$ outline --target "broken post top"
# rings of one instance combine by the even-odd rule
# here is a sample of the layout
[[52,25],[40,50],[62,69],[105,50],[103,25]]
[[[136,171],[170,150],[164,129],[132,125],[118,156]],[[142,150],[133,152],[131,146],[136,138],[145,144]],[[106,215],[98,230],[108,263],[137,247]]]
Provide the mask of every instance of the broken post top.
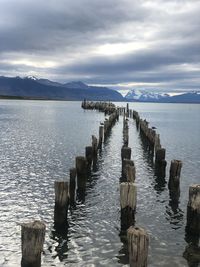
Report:
[[194,184],[189,187],[189,199],[188,206],[190,206],[193,210],[197,210],[198,213],[200,213],[200,184]]
[[148,234],[146,230],[141,227],[137,226],[133,226],[129,227],[129,228],[127,232],[128,235],[140,236],[141,235],[148,236]]
[[69,183],[66,181],[56,181],[54,182],[55,194],[55,203],[62,207],[63,206],[65,206],[68,200],[69,196]]
[[28,228],[32,229],[45,230],[46,228],[46,226],[44,222],[37,220],[36,220],[32,222],[23,223],[20,225],[24,228]]
[[29,262],[32,267],[31,263],[37,260],[38,258],[40,262],[41,253],[43,249],[43,245],[45,238],[45,231],[46,227],[44,222],[38,220],[34,220],[36,221],[21,224],[21,235],[22,247],[21,245],[22,251],[22,257],[28,264]]

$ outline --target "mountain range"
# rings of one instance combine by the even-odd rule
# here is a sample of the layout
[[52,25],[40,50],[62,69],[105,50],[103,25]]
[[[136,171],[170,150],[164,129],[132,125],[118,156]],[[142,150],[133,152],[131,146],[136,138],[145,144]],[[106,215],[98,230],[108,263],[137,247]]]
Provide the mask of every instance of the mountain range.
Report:
[[8,77],[0,76],[0,98],[40,99],[59,100],[84,100],[82,99],[101,101],[119,101],[142,102],[147,102],[170,103],[200,103],[200,91],[185,93],[178,95],[171,96],[168,94],[153,93],[148,90],[130,90],[124,98],[118,91],[105,87],[94,86],[90,86],[80,81],[74,81],[66,83],[60,83],[56,82],[46,79],[38,79],[32,76],[28,76],[24,78],[18,77]]
[[82,100],[85,98],[88,100],[99,100],[120,101],[124,100],[121,94],[114,90],[105,87],[89,86],[79,81],[77,82],[72,82],[63,84],[45,79],[38,79],[34,77],[30,76],[24,78],[18,77],[8,77],[0,76],[0,96],[4,98],[7,97],[12,97],[32,99],[43,99],[66,100]]
[[127,101],[136,102],[147,102],[166,103],[200,103],[200,91],[191,92],[187,93],[180,94],[178,95],[174,95],[170,96],[170,95],[165,93],[161,94],[162,93],[156,93],[150,92],[147,90],[131,90],[126,94],[125,98]]

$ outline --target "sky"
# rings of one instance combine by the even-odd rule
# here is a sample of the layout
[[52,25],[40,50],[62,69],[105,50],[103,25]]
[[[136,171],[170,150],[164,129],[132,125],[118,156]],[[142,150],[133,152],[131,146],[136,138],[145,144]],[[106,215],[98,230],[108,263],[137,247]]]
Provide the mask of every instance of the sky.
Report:
[[45,78],[61,82],[75,81],[80,80],[88,84],[107,86],[116,89],[147,89],[153,91],[171,92],[194,91],[200,89],[200,0],[67,0],[50,0],[46,1],[36,0],[0,0],[0,76],[25,76],[32,75],[38,78]]

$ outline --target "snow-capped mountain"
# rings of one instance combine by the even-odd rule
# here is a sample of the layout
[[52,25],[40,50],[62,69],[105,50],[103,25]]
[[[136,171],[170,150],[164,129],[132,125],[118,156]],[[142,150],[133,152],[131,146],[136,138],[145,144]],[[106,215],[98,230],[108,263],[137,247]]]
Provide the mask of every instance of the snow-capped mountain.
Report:
[[36,81],[37,79],[35,76],[29,75],[24,78],[26,79],[31,79]]
[[156,93],[145,90],[138,90],[132,89],[134,90],[130,90],[126,95],[125,98],[129,100],[141,101],[146,102],[150,102],[148,101],[155,102],[153,101],[157,102],[159,100],[169,97],[169,95],[167,94]]

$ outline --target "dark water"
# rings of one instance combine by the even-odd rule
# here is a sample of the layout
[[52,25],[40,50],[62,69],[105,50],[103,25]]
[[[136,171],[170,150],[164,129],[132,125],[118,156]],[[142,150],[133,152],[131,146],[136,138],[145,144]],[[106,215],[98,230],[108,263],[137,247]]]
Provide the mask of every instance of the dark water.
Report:
[[[104,118],[103,114],[93,111],[83,111],[80,107],[80,102],[11,101],[0,101],[0,223],[0,266],[20,266],[21,253],[20,248],[20,239],[21,235],[19,223],[32,219],[43,219],[46,223],[47,229],[42,266],[128,266],[125,248],[119,237],[120,229],[119,182],[121,171],[121,163],[120,152],[122,144],[122,117],[114,127],[99,157],[97,169],[88,180],[84,200],[78,202],[76,207],[69,213],[69,228],[67,232],[60,234],[55,231],[53,225],[54,193],[54,180],[69,179],[69,168],[74,166],[75,156],[84,155],[84,148],[91,143],[91,135],[98,133],[99,124]],[[200,149],[199,137],[200,129],[200,105],[150,104],[130,104],[131,108],[138,110],[143,117],[148,119],[161,135],[161,142],[167,151],[168,168],[170,159],[182,159],[183,165],[181,179],[181,195],[178,203],[172,205],[166,183],[168,179],[168,169],[166,180],[159,180],[154,174],[152,163],[137,131],[134,122],[130,119],[130,145],[132,149],[132,157],[136,164],[138,193],[138,198],[136,220],[138,225],[145,227],[150,235],[149,267],[162,266],[166,267],[189,266],[187,262],[182,256],[187,244],[184,239],[185,235],[186,208],[188,197],[188,186],[193,183],[199,183]]]

